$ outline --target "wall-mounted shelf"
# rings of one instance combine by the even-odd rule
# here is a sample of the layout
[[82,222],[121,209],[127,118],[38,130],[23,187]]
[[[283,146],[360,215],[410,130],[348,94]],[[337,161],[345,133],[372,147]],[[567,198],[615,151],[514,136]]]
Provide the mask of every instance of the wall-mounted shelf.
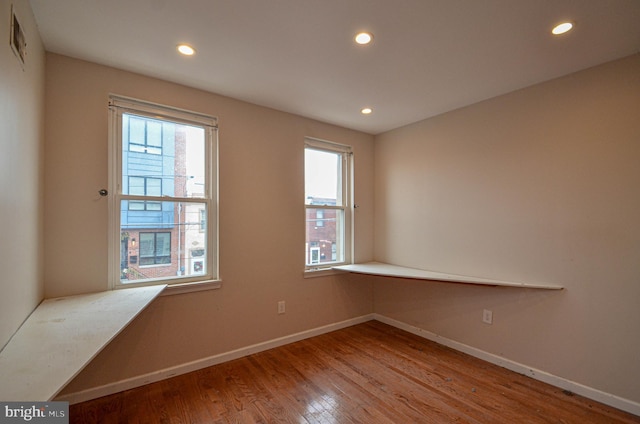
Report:
[[50,401],[74,377],[124,328],[163,291],[166,285],[117,290],[76,296],[47,299],[42,302],[32,313],[0,352],[0,399],[4,401]]
[[377,262],[367,262],[369,263],[336,266],[332,268],[336,270],[354,273],[401,278],[447,282],[480,285],[514,287],[554,290],[564,289],[562,286],[544,283],[521,283],[458,275],[437,272],[405,267]]

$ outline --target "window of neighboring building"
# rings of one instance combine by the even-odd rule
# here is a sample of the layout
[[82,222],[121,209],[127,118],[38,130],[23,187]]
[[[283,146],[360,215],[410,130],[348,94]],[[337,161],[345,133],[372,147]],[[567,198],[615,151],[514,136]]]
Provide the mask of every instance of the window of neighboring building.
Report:
[[162,154],[162,134],[163,125],[162,121],[135,116],[129,115],[124,117],[125,128],[128,145],[129,150],[133,152],[139,152],[158,155]]
[[[155,196],[157,197],[162,196],[162,178],[146,177],[137,177],[129,176],[129,193],[133,195],[148,196]],[[129,210],[152,210],[156,211],[161,210],[161,202],[139,201],[132,201],[134,200],[128,202],[128,206]]]
[[118,96],[110,96],[110,238],[109,279],[115,287],[157,283],[176,285],[184,283],[213,282],[217,277],[217,120],[210,116]]
[[350,262],[351,258],[352,235],[351,192],[352,152],[349,146],[308,138],[305,142],[305,198],[306,220],[305,266],[307,271],[329,268],[333,265]]
[[206,229],[206,221],[207,223],[206,211],[203,209],[202,208],[199,212],[199,218],[200,216],[199,223],[199,227],[200,225],[199,231],[204,232]]
[[324,210],[322,209],[316,209],[316,225],[317,227],[321,227],[324,226]]
[[139,233],[140,241],[139,264],[142,266],[146,265],[167,264],[171,263],[171,232],[144,233]]

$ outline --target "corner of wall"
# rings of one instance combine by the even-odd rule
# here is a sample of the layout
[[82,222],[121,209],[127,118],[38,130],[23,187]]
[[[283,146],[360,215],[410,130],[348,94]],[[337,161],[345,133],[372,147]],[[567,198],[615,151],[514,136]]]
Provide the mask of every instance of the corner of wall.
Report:
[[[0,5],[0,22],[11,22],[12,9],[23,30],[27,52],[23,64],[8,42],[0,44],[0,86],[3,94],[0,98],[0,178],[0,197],[4,200],[0,205],[0,213],[5,223],[0,244],[0,268],[4,270],[0,286],[4,294],[0,300],[0,347],[4,345],[43,298],[44,289],[43,276],[43,209],[42,200],[43,190],[44,102],[44,50],[33,14],[27,0],[16,0],[12,2],[1,0]],[[0,27],[8,32],[0,35],[0,39],[9,39],[9,25]]]

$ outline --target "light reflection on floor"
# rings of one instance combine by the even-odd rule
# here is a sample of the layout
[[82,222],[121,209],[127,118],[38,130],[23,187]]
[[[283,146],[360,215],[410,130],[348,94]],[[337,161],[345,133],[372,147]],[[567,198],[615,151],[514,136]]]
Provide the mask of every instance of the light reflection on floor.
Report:
[[[337,413],[338,403],[333,397],[327,394],[323,394],[320,398],[312,400],[311,402],[307,404],[307,414],[311,415],[320,422],[324,424],[338,424],[339,422],[336,417]],[[308,421],[303,418],[300,422],[302,424],[308,424]]]

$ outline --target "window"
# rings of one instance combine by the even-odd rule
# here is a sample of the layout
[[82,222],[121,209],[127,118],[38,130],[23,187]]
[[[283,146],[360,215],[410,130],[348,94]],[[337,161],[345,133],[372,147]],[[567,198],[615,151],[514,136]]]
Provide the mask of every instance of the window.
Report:
[[352,158],[351,147],[313,139],[305,139],[305,199],[306,221],[305,265],[307,271],[312,271],[329,268],[334,265],[351,261],[352,234],[351,193],[351,178]]
[[110,239],[109,280],[115,288],[135,285],[162,284],[178,285],[184,283],[211,282],[217,278],[217,123],[213,117],[118,96],[110,96]]
[[324,210],[322,209],[316,209],[316,219],[317,219],[316,223],[316,227],[320,227],[324,226]]
[[151,119],[130,115],[125,115],[123,119],[126,132],[122,135],[126,138],[123,142],[128,143],[130,152],[140,152],[159,155],[162,154],[162,146],[163,122],[155,119]]
[[157,233],[140,233],[140,265],[171,264],[171,232],[159,232]]
[[[133,195],[148,196],[155,196],[157,197],[162,196],[162,178],[144,177],[135,177],[129,176],[129,193]],[[129,201],[128,206],[129,210],[160,210],[161,202],[139,201]]]
[[206,231],[206,224],[207,220],[206,211],[203,209],[202,208],[199,212],[199,227],[200,225],[199,231],[202,232]]

